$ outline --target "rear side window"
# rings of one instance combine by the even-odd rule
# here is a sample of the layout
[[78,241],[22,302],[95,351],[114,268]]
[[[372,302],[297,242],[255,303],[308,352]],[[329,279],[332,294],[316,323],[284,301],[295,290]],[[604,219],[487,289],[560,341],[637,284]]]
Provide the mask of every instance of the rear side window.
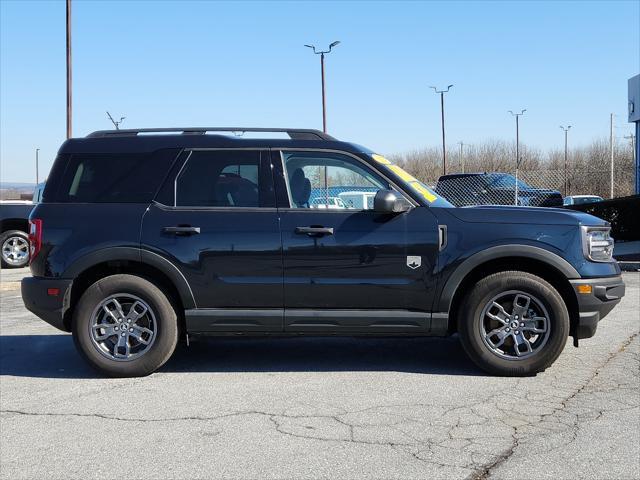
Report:
[[62,181],[59,188],[56,201],[71,203],[150,203],[160,185],[165,177],[177,152],[176,150],[163,150],[155,153],[131,154],[127,153],[115,154],[78,154],[72,155],[69,161]]
[[256,207],[265,206],[261,193],[261,183],[260,152],[239,150],[233,151],[192,151],[175,182],[175,205],[185,207]]

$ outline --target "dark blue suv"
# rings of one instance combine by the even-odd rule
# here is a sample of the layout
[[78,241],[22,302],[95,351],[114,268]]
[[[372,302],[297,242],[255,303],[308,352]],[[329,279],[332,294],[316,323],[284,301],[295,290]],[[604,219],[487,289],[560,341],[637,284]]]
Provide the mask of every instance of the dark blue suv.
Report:
[[22,295],[27,308],[55,327],[72,333],[79,351],[94,367],[111,376],[138,376],[152,373],[170,358],[180,338],[196,335],[372,335],[441,336],[458,333],[468,355],[483,369],[497,375],[531,375],[546,369],[560,355],[570,334],[577,341],[594,335],[599,321],[621,300],[625,288],[613,257],[608,223],[587,214],[559,209],[496,206],[456,208],[398,166],[361,146],[339,141],[318,131],[297,129],[191,128],[177,129],[101,131],[63,143],[44,189],[43,199],[30,216],[31,276],[22,281]]

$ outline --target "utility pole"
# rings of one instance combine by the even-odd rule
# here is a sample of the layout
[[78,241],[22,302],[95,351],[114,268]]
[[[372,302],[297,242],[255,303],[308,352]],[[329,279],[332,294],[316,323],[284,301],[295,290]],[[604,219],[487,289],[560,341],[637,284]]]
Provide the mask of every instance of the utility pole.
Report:
[[567,174],[568,152],[568,131],[572,126],[570,125],[565,128],[564,126],[559,126],[564,132],[564,196],[567,196],[568,192],[568,179]]
[[35,154],[36,172],[36,186],[39,182],[39,148],[36,148]]
[[461,169],[461,173],[465,173],[465,169],[463,153],[463,148],[465,144],[461,141],[458,142],[459,146],[459,161]]
[[634,134],[632,133],[631,135],[625,136],[624,137],[625,139],[629,139],[631,144],[632,152],[632,161],[635,165],[635,159],[636,161],[635,155],[636,157],[635,145],[635,141],[636,139]]
[[66,0],[66,114],[67,112],[66,121],[66,131],[67,139],[72,138],[72,61],[71,38],[71,0]]
[[113,124],[116,130],[119,130],[119,126],[123,121],[126,117],[120,117],[120,119],[119,121],[115,121],[111,115],[107,110],[106,112],[109,119]]
[[436,94],[440,94],[441,106],[441,115],[442,137],[443,161],[442,163],[443,167],[443,175],[446,175],[446,151],[445,128],[444,101],[444,94],[448,93],[453,84],[448,85],[446,90],[439,90],[434,86],[429,87],[432,88]]
[[520,162],[519,149],[519,116],[522,116],[527,109],[523,109],[520,113],[515,113],[510,110],[511,115],[515,117],[516,123],[516,161],[515,180],[516,178],[515,187],[515,194],[514,205],[518,205],[518,192],[519,188],[518,179],[518,171]]
[[614,198],[614,115],[612,112],[610,115],[610,198]]
[[321,62],[321,74],[322,96],[322,103],[323,125],[323,132],[327,134],[326,108],[325,83],[325,67],[324,61],[325,55],[331,52],[333,48],[340,44],[340,41],[333,41],[329,46],[328,50],[324,51],[317,51],[315,45],[306,45],[304,46],[313,49],[314,54],[319,54]]

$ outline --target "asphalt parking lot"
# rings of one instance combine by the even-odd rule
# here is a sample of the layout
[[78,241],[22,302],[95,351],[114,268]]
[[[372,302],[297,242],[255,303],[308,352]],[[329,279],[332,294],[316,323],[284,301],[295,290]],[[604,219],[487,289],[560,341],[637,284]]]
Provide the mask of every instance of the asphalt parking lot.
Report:
[[181,347],[160,372],[143,379],[107,379],[98,377],[77,355],[70,336],[57,331],[23,309],[18,282],[29,270],[1,271],[0,298],[0,478],[247,478],[335,479],[340,478],[549,478],[640,479],[640,274],[626,273],[627,297],[601,324],[597,335],[576,349],[569,343],[556,365],[536,377],[519,379],[489,377],[477,369],[465,356],[456,338],[442,339],[206,339]]

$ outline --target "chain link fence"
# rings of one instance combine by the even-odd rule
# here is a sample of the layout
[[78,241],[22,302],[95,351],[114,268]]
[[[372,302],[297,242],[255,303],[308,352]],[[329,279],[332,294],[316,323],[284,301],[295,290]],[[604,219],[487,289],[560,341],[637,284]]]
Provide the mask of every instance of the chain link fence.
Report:
[[543,151],[520,145],[520,169],[514,170],[515,147],[513,143],[491,140],[475,145],[459,145],[458,152],[453,148],[448,149],[447,176],[442,177],[442,149],[432,148],[390,156],[391,160],[431,187],[456,206],[465,206],[485,204],[533,206],[556,206],[586,202],[589,197],[614,198],[634,195],[634,159],[633,150],[630,143],[617,141],[614,146],[612,163],[609,140],[599,139],[586,146],[571,149],[566,158],[562,150]]
[[[516,173],[458,173],[450,174],[443,178],[427,179],[426,183],[440,195],[456,206],[491,205],[506,205],[556,207],[566,204],[581,204],[608,198],[610,194],[610,172],[595,171],[575,172],[560,170],[520,170]],[[319,209],[332,208],[369,209],[373,208],[373,198],[377,190],[375,187],[359,185],[336,185],[334,179],[330,179],[328,189],[321,182],[313,181],[309,201],[309,207]],[[624,189],[619,185],[614,185],[614,192],[633,193],[631,184]]]
[[554,207],[570,204],[597,201],[610,196],[610,172],[564,172],[564,170],[520,170],[512,173],[450,174],[440,178],[434,182],[436,192],[457,206],[486,205],[508,205]]

